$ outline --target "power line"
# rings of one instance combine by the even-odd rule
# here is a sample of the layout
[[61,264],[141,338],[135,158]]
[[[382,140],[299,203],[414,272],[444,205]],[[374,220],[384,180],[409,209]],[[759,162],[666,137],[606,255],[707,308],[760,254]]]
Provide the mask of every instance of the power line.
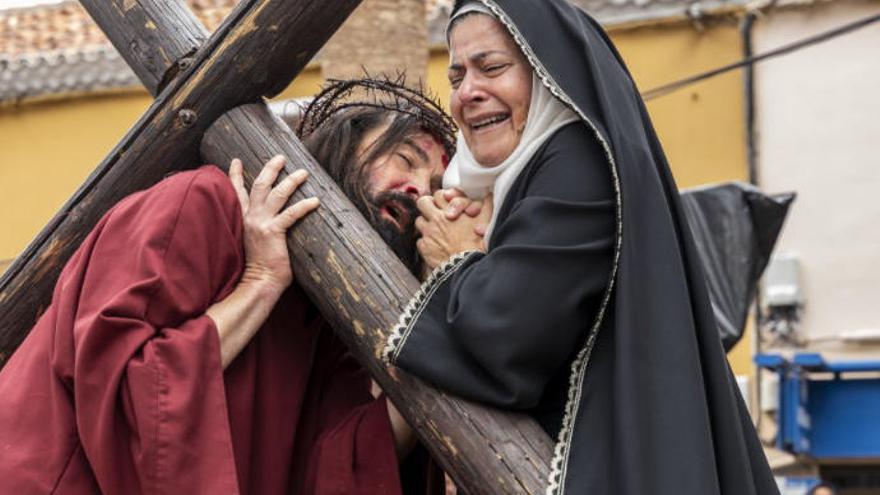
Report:
[[818,34],[758,55],[745,58],[737,62],[722,66],[715,69],[659,86],[642,93],[642,97],[646,101],[669,94],[679,89],[733,70],[753,64],[774,57],[786,54],[836,37],[864,27],[880,20],[880,14],[876,14]]

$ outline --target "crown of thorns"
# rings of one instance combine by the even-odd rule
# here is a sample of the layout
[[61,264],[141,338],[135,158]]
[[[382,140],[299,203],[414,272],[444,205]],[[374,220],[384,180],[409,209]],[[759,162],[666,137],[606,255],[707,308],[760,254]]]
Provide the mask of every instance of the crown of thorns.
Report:
[[319,128],[334,115],[347,109],[361,107],[378,108],[410,115],[416,118],[423,130],[437,138],[450,156],[454,153],[456,127],[450,115],[445,112],[437,100],[420,85],[417,89],[406,86],[405,76],[401,73],[394,79],[386,77],[375,78],[368,75],[364,78],[340,80],[331,78],[320,92],[305,109],[297,127],[297,133],[300,138],[304,139]]

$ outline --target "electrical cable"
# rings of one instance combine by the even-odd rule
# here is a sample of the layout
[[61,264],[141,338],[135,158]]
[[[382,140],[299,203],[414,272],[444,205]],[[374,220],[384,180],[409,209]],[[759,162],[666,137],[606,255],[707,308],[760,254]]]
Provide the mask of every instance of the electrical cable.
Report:
[[749,66],[764,60],[782,55],[822,42],[867,26],[880,20],[880,14],[876,14],[818,34],[758,55],[745,58],[739,61],[653,88],[642,93],[642,98],[646,101],[666,95],[690,85],[742,67]]

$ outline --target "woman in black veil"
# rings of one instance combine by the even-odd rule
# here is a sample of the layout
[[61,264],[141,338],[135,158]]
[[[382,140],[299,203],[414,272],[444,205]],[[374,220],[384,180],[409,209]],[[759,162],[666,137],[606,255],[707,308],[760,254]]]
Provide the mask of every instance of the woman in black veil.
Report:
[[493,193],[496,209],[484,215],[486,246],[474,232],[476,220],[465,215],[453,221],[443,211],[449,206],[441,195],[420,200],[420,252],[434,271],[406,309],[385,350],[388,361],[460,396],[502,407],[528,411],[557,441],[548,494],[591,493],[606,495],[731,495],[774,494],[778,491],[720,343],[701,267],[668,165],[635,86],[617,52],[597,22],[564,0],[457,1],[449,28],[453,114],[460,128],[458,150],[444,178],[445,187],[456,187],[475,199]]

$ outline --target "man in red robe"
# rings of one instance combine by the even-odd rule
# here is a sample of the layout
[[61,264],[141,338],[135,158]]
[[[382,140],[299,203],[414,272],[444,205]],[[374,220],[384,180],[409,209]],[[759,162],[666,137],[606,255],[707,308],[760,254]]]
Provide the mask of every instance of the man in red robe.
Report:
[[[394,494],[402,491],[397,460],[413,445],[412,433],[384,396],[372,397],[369,379],[293,280],[284,236],[288,228],[319,204],[313,197],[284,208],[289,196],[306,178],[301,173],[274,184],[284,159],[277,157],[268,163],[248,194],[243,187],[240,163],[233,161],[229,177],[212,165],[173,175],[150,189],[128,196],[106,214],[66,265],[57,283],[52,303],[0,374],[0,493],[107,493]],[[430,193],[431,183],[442,173],[450,136],[425,115],[364,107],[337,112],[303,138],[312,151],[350,195],[361,189],[355,201],[386,238],[393,241],[413,230],[414,197]],[[397,252],[416,252],[412,246],[395,247]]]

